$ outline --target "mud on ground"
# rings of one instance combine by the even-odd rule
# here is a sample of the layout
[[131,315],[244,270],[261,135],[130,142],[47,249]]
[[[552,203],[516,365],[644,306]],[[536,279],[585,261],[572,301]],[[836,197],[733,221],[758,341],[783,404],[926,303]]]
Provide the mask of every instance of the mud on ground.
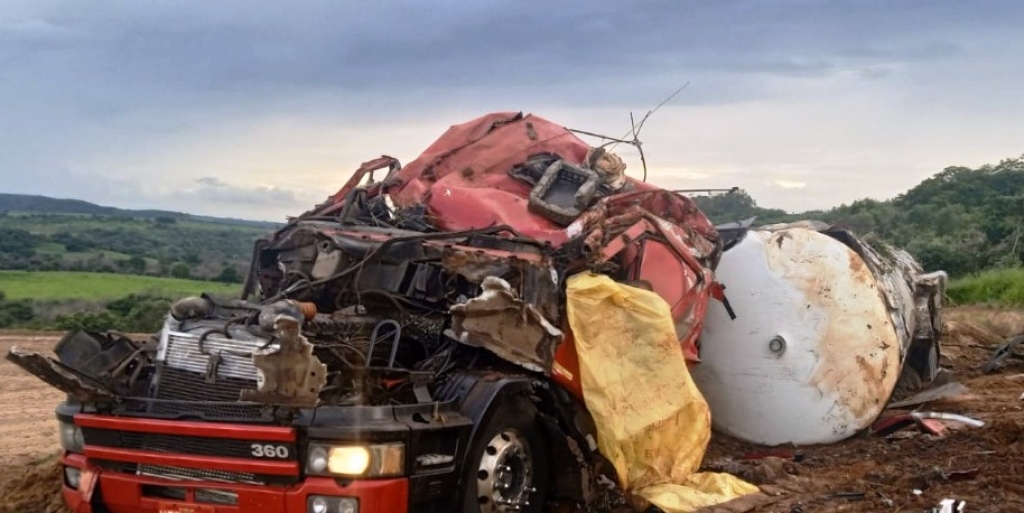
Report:
[[[984,375],[977,369],[988,360],[994,347],[1005,338],[1024,332],[1024,311],[967,307],[946,310],[946,330],[941,365],[952,371],[969,390],[967,394],[918,406],[917,410],[959,413],[987,422],[983,428],[958,428],[939,438],[917,432],[912,426],[884,439],[866,433],[835,445],[792,448],[763,448],[718,435],[714,436],[703,465],[709,469],[730,470],[776,494],[771,503],[751,508],[717,509],[721,511],[794,512],[839,511],[854,512],[927,512],[945,498],[965,500],[965,512],[1024,512],[1024,403],[1018,399],[1024,391],[1024,360],[1010,360],[1000,372]],[[743,455],[783,449],[803,455],[801,463],[775,458],[742,462]]]
[[[966,512],[1024,512],[1024,403],[1018,399],[1024,391],[1024,361],[1011,359],[999,373],[984,375],[977,369],[988,359],[994,346],[1006,337],[1024,332],[1024,311],[967,307],[946,310],[947,333],[941,365],[954,372],[970,391],[965,395],[923,405],[917,409],[964,414],[987,422],[986,427],[954,429],[941,438],[919,433],[910,427],[887,439],[864,434],[835,445],[792,448],[763,448],[715,434],[704,462],[705,469],[730,471],[764,487],[767,496],[710,509],[725,512],[922,512],[936,506],[944,497],[966,500]],[[42,512],[55,513],[62,511],[59,500],[60,470],[56,460],[57,434],[52,410],[62,395],[4,361],[0,361],[0,513]],[[0,333],[0,350],[4,355],[13,344],[38,351],[51,347],[59,337],[51,335]],[[746,462],[744,455],[775,450],[795,452],[804,456],[801,462],[771,457]]]

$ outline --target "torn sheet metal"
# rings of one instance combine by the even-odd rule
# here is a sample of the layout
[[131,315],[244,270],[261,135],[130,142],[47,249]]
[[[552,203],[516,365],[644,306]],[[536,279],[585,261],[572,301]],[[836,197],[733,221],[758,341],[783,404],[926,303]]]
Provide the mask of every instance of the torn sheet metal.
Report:
[[116,394],[110,388],[96,380],[73,369],[53,359],[40,354],[22,351],[14,346],[7,354],[6,359],[19,367],[50,385],[80,401],[102,401],[114,398]]
[[949,399],[969,393],[969,389],[961,383],[953,381],[936,387],[925,390],[909,398],[888,404],[887,409],[905,408],[919,405],[930,402]]
[[777,230],[755,230],[723,255],[716,275],[727,287],[737,319],[731,321],[722,305],[709,307],[701,349],[702,363],[693,369],[693,375],[712,408],[715,429],[738,438],[767,445],[829,443],[844,439],[868,426],[882,411],[899,378],[907,331],[896,329],[881,284],[861,257],[846,245],[813,229],[789,227]]
[[1024,333],[1007,339],[1004,343],[1000,344],[992,354],[989,360],[981,368],[982,372],[989,373],[994,372],[1004,365],[1005,359],[1013,357],[1024,358],[1016,353],[1018,348],[1024,346]]
[[467,345],[486,348],[502,358],[534,371],[549,372],[554,358],[555,348],[563,333],[540,313],[534,305],[522,301],[505,280],[491,276],[483,280],[481,294],[461,304],[452,305],[451,310],[453,323],[452,328],[457,340]]
[[[474,250],[464,247],[460,248],[450,247],[445,249],[441,259],[442,266],[451,273],[462,276],[472,283],[481,284],[490,276],[502,276],[517,268],[525,255],[518,255],[511,253],[480,250]],[[536,267],[546,267],[550,270],[550,262],[539,261],[530,263]]]
[[315,407],[319,402],[319,393],[326,383],[327,368],[313,353],[313,347],[300,332],[301,322],[293,316],[279,315],[274,321],[276,344],[266,348],[254,350],[252,356],[252,363],[257,369],[257,390],[241,390],[240,400],[300,407]]
[[602,270],[608,263],[620,267],[620,273],[625,280],[645,284],[669,303],[674,318],[678,338],[688,362],[699,362],[698,345],[709,300],[719,289],[712,270],[720,258],[721,250],[717,232],[704,215],[689,198],[660,189],[619,194],[602,199],[568,228],[582,237],[590,269]]
[[529,211],[528,200],[532,187],[509,175],[510,169],[538,153],[551,153],[575,164],[584,162],[590,147],[562,126],[536,116],[513,112],[500,112],[486,115],[451,127],[416,159],[394,174],[394,184],[386,189],[397,206],[425,205],[440,230],[457,231],[506,224],[512,226],[518,233],[557,245],[566,239],[561,225]]

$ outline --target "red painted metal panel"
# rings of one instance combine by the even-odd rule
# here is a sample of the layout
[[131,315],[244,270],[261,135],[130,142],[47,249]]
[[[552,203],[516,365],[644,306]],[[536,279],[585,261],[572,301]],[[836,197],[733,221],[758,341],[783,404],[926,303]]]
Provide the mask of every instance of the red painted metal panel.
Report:
[[295,429],[272,426],[253,426],[187,421],[171,421],[151,419],[139,419],[83,414],[76,414],[74,424],[83,427],[139,432],[227,439],[250,439],[256,441],[292,442],[296,440]]
[[[114,472],[99,473],[99,487],[102,491],[105,511],[113,513],[152,513],[156,511],[158,502],[166,500],[143,495],[143,485],[171,486],[186,488],[188,501],[194,500],[196,489],[211,489],[228,490],[237,493],[239,503],[235,506],[215,505],[217,513],[265,512],[270,513],[306,513],[308,509],[308,498],[311,494],[339,497],[353,497],[359,499],[360,513],[405,513],[408,509],[409,486],[406,478],[379,480],[356,480],[341,485],[336,479],[321,477],[310,477],[297,484],[285,487],[277,486],[266,486],[205,481],[171,481],[154,477],[125,474]],[[63,496],[75,513],[93,513],[90,504],[80,493],[64,486]],[[63,459],[64,464],[78,468],[99,470],[91,466],[87,458],[81,455],[66,453]]]
[[289,462],[275,461],[263,461],[252,459],[187,455],[91,446],[86,445],[84,453],[87,457],[113,461],[184,467],[193,468],[240,472],[248,472],[267,475],[282,475],[291,476],[299,474],[299,464],[294,461]]

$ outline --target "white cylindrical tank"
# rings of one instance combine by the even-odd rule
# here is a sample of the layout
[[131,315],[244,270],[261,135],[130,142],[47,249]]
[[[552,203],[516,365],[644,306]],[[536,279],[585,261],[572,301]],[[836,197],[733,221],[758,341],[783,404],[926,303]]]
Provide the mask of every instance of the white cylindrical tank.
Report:
[[744,440],[769,445],[830,443],[846,438],[869,425],[883,409],[897,381],[901,367],[901,340],[892,322],[878,281],[860,256],[844,244],[824,234],[804,228],[787,228],[776,231],[750,231],[742,241],[724,254],[716,273],[738,318],[731,320],[720,302],[710,304],[700,348],[701,363],[692,368],[693,377],[710,405],[714,429]]

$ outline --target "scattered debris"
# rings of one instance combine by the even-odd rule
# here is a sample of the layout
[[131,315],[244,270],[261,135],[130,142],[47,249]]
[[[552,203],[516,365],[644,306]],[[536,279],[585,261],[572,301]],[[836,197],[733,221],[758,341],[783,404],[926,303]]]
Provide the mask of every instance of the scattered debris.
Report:
[[895,504],[893,500],[880,492],[876,492],[881,499],[883,505],[887,507],[893,507]]
[[867,494],[864,492],[839,492],[831,495],[830,498],[837,499],[845,499],[849,501],[860,501],[864,500]]
[[994,372],[1002,367],[1005,363],[1006,359],[1011,358],[1024,360],[1024,354],[1019,354],[1015,352],[1020,346],[1024,345],[1024,333],[1009,338],[994,351],[989,361],[984,364],[981,368],[983,372],[989,373]]
[[951,382],[934,388],[930,388],[911,397],[903,400],[888,404],[888,409],[902,408],[913,406],[929,402],[952,398],[969,392],[966,386],[958,382]]
[[966,505],[965,501],[947,498],[941,501],[937,507],[930,509],[931,513],[964,513]]
[[908,413],[889,416],[878,420],[873,423],[871,427],[872,432],[877,436],[885,437],[909,426],[916,424],[916,420]]
[[980,469],[976,468],[965,470],[960,470],[945,472],[942,477],[948,481],[958,482],[956,481],[966,481],[975,479],[978,476]]
[[956,421],[974,427],[983,427],[986,422],[957,414],[934,412],[915,412],[892,415],[878,420],[872,424],[871,429],[876,436],[887,436],[911,425],[917,425],[921,431],[936,436],[944,436],[946,428],[940,421]]
[[909,414],[916,420],[931,419],[935,419],[953,421],[963,423],[970,426],[979,428],[985,426],[985,422],[980,420],[971,418],[963,415],[940,412],[920,412],[916,411]]

